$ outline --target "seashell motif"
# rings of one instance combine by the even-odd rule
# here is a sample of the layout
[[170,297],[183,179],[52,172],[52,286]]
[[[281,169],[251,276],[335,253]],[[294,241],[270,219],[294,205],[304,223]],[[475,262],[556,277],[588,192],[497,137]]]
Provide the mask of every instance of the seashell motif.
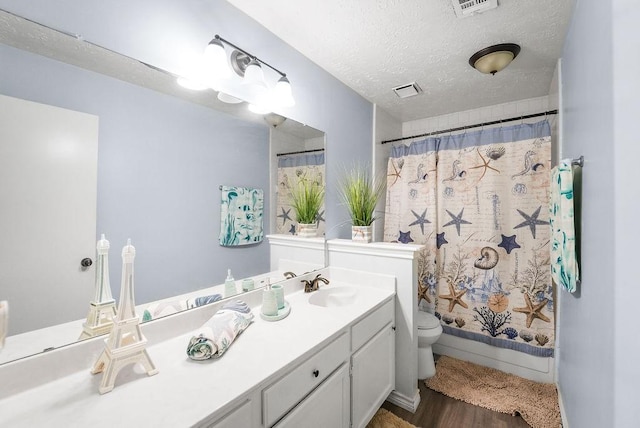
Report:
[[499,256],[497,251],[491,247],[483,247],[480,251],[481,257],[474,262],[474,266],[479,269],[488,270],[494,268],[497,264],[499,260]]
[[455,320],[455,322],[458,327],[458,328],[462,328],[466,323],[464,319],[460,317],[456,317]]
[[518,335],[518,331],[511,327],[508,327],[503,330],[503,333],[508,336],[509,339],[515,339]]
[[505,147],[499,146],[501,147],[491,147],[487,149],[485,153],[489,158],[493,160],[497,160],[498,159],[504,155],[506,151]]
[[454,320],[451,316],[447,315],[443,315],[445,316],[442,316],[442,321],[443,321],[447,324],[451,324]]
[[544,346],[549,340],[548,336],[547,336],[543,334],[539,333],[535,335],[535,338],[538,343],[540,346]]
[[441,315],[440,313],[436,311],[434,314],[436,317],[437,318],[440,320],[441,320]]
[[525,342],[529,342],[533,340],[533,336],[531,332],[523,330],[523,331],[520,332],[519,335]]
[[509,299],[502,293],[496,293],[490,296],[488,301],[488,305],[489,309],[496,313],[500,313],[507,309],[509,303]]

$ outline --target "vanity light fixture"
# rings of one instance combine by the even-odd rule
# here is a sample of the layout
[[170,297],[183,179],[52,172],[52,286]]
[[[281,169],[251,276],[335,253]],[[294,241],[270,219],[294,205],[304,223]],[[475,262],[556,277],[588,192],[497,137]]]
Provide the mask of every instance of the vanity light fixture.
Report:
[[470,56],[469,63],[472,67],[485,74],[490,74],[494,75],[508,66],[517,56],[521,49],[519,45],[512,43],[504,43],[491,46],[483,49]]
[[[250,101],[248,109],[261,115],[267,113],[278,107],[291,107],[296,104],[292,94],[291,85],[286,74],[272,66],[264,61],[216,34],[205,49],[206,65],[210,73],[214,74],[214,79],[220,79],[221,85],[226,84],[230,86],[234,84],[231,71],[233,70],[237,76],[242,79],[242,84],[235,86],[234,90],[230,91],[234,96],[224,92],[219,92],[218,99],[225,102],[238,102],[239,98],[234,95],[245,93]],[[268,85],[265,76],[263,66],[267,67],[275,72],[280,76],[273,88]],[[234,49],[228,57],[225,46],[229,46]]]

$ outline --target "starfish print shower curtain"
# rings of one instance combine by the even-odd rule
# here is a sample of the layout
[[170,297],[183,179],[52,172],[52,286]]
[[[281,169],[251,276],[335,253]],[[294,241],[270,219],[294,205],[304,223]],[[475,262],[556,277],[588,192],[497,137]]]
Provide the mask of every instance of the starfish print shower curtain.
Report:
[[552,356],[554,347],[554,302],[549,259],[550,231],[548,215],[551,144],[549,123],[545,121],[533,124],[523,124],[437,138],[430,138],[393,148],[388,163],[384,241],[424,244],[419,259],[417,289],[420,305],[439,317],[445,333],[539,356]]
[[[308,180],[317,182],[324,186],[325,164],[324,153],[304,153],[300,154],[286,155],[278,157],[277,179],[278,185],[276,207],[276,232],[280,234],[290,234],[294,235],[298,232],[297,227],[298,223],[291,205],[291,186],[296,185],[299,180]],[[324,216],[324,204],[322,205],[317,222],[318,226],[318,236],[323,236],[325,223]]]

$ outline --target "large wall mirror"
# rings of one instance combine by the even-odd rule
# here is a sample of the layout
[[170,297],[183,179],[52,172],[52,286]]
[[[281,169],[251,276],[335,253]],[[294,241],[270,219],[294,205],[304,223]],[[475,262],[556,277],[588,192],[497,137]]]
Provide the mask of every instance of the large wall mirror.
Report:
[[111,246],[109,257],[111,290],[117,301],[119,297],[122,249],[129,237],[136,248],[135,273],[135,294],[138,307],[206,292],[221,294],[228,268],[236,280],[251,277],[273,281],[284,279],[279,272],[270,272],[268,241],[241,246],[220,245],[222,185],[261,189],[264,193],[264,234],[280,233],[277,224],[278,155],[295,157],[295,152],[323,153],[324,133],[282,117],[275,123],[247,111],[246,104],[231,105],[218,102],[215,91],[192,92],[177,86],[174,75],[41,25],[0,11],[0,120],[4,120],[0,137],[0,197],[3,207],[0,222],[0,299],[10,302],[9,336],[0,354],[0,364],[77,341],[94,294],[95,265],[83,266],[82,259],[95,259],[97,240],[103,232]]

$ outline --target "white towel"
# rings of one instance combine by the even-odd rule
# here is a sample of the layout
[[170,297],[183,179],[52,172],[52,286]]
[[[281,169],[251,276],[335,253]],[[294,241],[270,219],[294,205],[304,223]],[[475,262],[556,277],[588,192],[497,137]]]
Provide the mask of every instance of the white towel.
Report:
[[579,280],[579,270],[576,252],[574,213],[573,174],[571,160],[562,160],[558,166],[552,169],[550,212],[550,220],[552,236],[551,249],[551,265],[552,277],[556,283],[560,285],[566,290],[572,293],[576,291],[576,287]]

